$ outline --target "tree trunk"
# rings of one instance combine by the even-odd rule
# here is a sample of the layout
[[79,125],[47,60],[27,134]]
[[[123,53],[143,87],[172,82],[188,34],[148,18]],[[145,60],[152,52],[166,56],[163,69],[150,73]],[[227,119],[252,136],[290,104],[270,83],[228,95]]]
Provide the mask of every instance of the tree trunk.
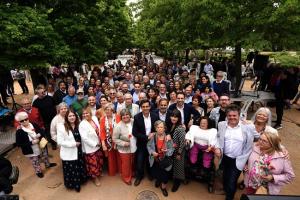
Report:
[[235,64],[236,68],[235,69],[236,81],[235,90],[237,94],[241,81],[241,44],[242,43],[238,42],[237,43],[235,46]]

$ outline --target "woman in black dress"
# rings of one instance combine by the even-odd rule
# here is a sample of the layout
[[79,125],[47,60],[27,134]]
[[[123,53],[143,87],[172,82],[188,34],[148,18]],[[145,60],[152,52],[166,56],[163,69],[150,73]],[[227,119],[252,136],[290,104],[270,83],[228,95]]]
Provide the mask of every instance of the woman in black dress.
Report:
[[78,192],[80,192],[81,186],[87,179],[85,167],[81,145],[81,139],[78,128],[79,122],[78,114],[71,110],[66,113],[65,120],[65,124],[58,124],[57,142],[60,147],[60,156],[62,160],[63,171],[64,179],[64,183],[65,187],[70,189],[74,189]]
[[176,192],[180,186],[181,182],[185,180],[185,133],[186,135],[185,129],[182,125],[182,123],[181,114],[179,110],[175,109],[171,114],[171,117],[170,115],[172,125],[170,130],[169,133],[171,136],[174,144],[173,163],[173,183],[172,192]]

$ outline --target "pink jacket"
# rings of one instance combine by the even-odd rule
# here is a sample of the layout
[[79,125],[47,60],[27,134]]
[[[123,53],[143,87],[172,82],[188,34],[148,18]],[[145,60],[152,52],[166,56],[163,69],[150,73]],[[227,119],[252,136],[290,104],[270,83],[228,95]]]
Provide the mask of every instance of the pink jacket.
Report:
[[[275,168],[271,170],[271,172],[274,178],[274,182],[269,182],[268,184],[268,188],[269,194],[274,195],[275,195],[279,194],[282,186],[291,182],[295,177],[295,176],[290,160],[285,157],[282,152],[275,152],[275,153],[272,157],[270,164],[270,166],[272,166]],[[250,169],[252,169],[253,164],[258,158],[259,160],[260,150],[258,146],[254,144],[253,150],[248,160],[248,169],[246,173],[245,172],[244,180],[245,186],[248,187],[249,174],[248,174]]]

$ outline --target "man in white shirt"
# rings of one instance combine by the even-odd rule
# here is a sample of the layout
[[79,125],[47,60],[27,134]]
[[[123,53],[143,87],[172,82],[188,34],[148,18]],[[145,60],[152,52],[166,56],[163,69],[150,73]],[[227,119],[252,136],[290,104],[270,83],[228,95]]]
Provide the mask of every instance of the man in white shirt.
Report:
[[160,120],[165,122],[167,113],[168,103],[168,99],[164,98],[163,98],[159,100],[159,103],[157,112]]
[[204,68],[204,72],[207,74],[213,74],[214,70],[212,65],[211,65],[209,60],[207,60],[205,65]]
[[136,174],[136,179],[134,183],[135,186],[139,185],[144,176],[144,168],[145,164],[149,173],[149,163],[146,164],[148,160],[149,155],[147,149],[147,144],[148,140],[152,138],[154,131],[155,133],[154,125],[155,121],[159,120],[158,116],[154,113],[150,113],[150,107],[151,109],[150,102],[147,100],[143,100],[139,103],[143,111],[134,116],[134,120],[133,124],[132,133],[135,137],[137,140],[136,162],[136,171],[135,176]]
[[223,184],[224,190],[226,194],[226,200],[233,200],[236,190],[237,181],[245,165],[252,150],[254,137],[257,133],[253,124],[243,124],[240,120],[240,108],[234,104],[230,104],[226,109],[226,113],[227,121],[223,121],[218,124],[218,141],[217,148],[215,153],[217,157],[222,157],[223,173]]
[[117,102],[114,103],[115,109],[115,110],[118,114],[121,110],[121,109],[125,107],[124,98],[124,97],[123,93],[119,91],[119,92],[116,93],[116,96]]
[[168,100],[166,85],[162,83],[161,83],[159,87],[159,96],[162,98],[167,98]]

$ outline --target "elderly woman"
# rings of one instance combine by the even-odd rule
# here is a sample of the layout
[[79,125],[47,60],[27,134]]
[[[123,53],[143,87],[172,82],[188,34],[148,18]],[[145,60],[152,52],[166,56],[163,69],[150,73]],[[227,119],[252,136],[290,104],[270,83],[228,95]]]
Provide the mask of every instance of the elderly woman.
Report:
[[113,141],[116,145],[116,147],[119,153],[121,162],[120,161],[121,167],[121,175],[122,179],[126,184],[131,185],[132,183],[132,179],[134,167],[134,152],[135,154],[137,148],[136,145],[136,139],[132,134],[132,129],[133,121],[131,118],[131,114],[129,110],[127,109],[122,109],[120,113],[121,118],[121,122],[120,122],[114,127],[113,134]]
[[154,136],[149,140],[147,144],[147,148],[149,153],[149,161],[151,169],[152,176],[156,179],[155,186],[158,187],[160,186],[162,192],[164,196],[168,196],[168,193],[166,187],[169,177],[169,172],[172,168],[172,157],[174,150],[173,144],[172,140],[166,140],[166,136],[165,132],[166,128],[164,121],[159,120],[155,122],[154,126],[156,130],[156,132]]
[[113,176],[117,173],[118,173],[120,165],[120,161],[117,149],[116,150],[115,145],[112,140],[112,136],[114,127],[115,127],[120,120],[120,116],[114,113],[114,105],[111,103],[107,103],[104,107],[104,109],[105,115],[101,118],[100,123],[100,137],[102,145],[102,148],[105,153],[105,156],[109,157],[108,158],[108,174],[109,176]]
[[81,144],[81,139],[78,128],[79,124],[79,117],[74,111],[70,110],[65,115],[64,123],[57,124],[57,142],[60,147],[60,157],[62,160],[64,183],[65,187],[70,189],[74,189],[78,192],[80,192],[81,186],[87,179],[82,149]]
[[280,139],[278,135],[271,132],[267,130],[261,133],[260,137],[257,143],[254,144],[252,152],[248,160],[247,168],[244,179],[244,183],[246,186],[246,194],[254,194],[260,187],[264,187],[267,189],[267,193],[273,195],[278,195],[282,187],[286,184],[290,183],[295,177],[290,160],[286,158],[286,157],[282,151],[282,148],[280,144]]
[[100,129],[100,127],[98,121],[96,117],[92,115],[91,109],[88,107],[84,109],[83,110],[83,115],[82,113],[83,119],[79,125],[79,132],[81,137],[82,145],[82,149],[85,154],[85,158],[87,173],[87,175],[93,179],[94,183],[97,187],[101,185],[100,180],[101,173],[102,171],[103,159],[103,155],[101,149],[101,143],[99,139]]
[[181,182],[185,180],[185,134],[186,136],[185,128],[182,124],[181,113],[179,110],[175,109],[171,114],[170,117],[172,125],[171,126],[171,131],[170,129],[169,133],[171,136],[174,143],[174,147],[173,166],[173,181],[174,183],[172,188],[172,192],[176,192],[180,186]]
[[254,137],[256,137],[256,141],[258,139],[260,134],[264,132],[266,128],[270,129],[274,129],[271,126],[271,122],[272,118],[271,111],[266,107],[262,107],[257,110],[257,111],[253,116],[251,120],[254,123],[256,131],[258,134]]
[[36,175],[40,178],[44,177],[40,164],[40,160],[41,158],[44,162],[46,168],[50,168],[56,166],[56,163],[50,163],[48,157],[48,153],[46,148],[41,149],[39,144],[40,140],[44,137],[44,133],[42,129],[40,129],[37,125],[33,124],[30,123],[28,119],[28,114],[25,112],[18,112],[15,117],[15,120],[20,123],[21,128],[17,130],[16,135],[16,144],[22,149],[22,153],[27,157],[29,158],[35,171]]
[[58,114],[52,119],[50,127],[50,132],[52,140],[55,140],[53,141],[57,142],[57,127],[60,123],[64,124],[66,114],[68,110],[68,106],[64,101],[57,106]]

